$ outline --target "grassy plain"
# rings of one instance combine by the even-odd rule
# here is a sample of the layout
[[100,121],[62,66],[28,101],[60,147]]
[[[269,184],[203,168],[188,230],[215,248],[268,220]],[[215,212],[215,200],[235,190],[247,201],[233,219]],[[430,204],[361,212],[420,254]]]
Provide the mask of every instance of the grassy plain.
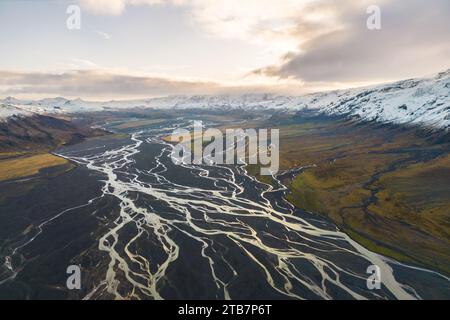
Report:
[[37,154],[4,159],[5,160],[0,160],[0,181],[21,178],[38,174],[41,169],[48,168],[68,164],[69,162],[65,159],[46,153],[41,154]]

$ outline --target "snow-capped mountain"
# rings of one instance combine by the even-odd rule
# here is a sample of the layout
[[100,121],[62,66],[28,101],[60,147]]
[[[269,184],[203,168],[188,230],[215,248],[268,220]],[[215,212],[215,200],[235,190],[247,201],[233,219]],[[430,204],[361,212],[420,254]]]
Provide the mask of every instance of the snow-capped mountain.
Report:
[[53,98],[47,98],[40,100],[19,100],[8,96],[5,100],[0,100],[0,118],[3,116],[3,110],[10,108],[14,108],[17,110],[17,114],[33,113],[42,114],[53,114],[76,113],[97,111],[101,111],[104,109],[96,102],[92,102],[84,101],[80,99],[70,100],[61,97]]
[[80,99],[70,100],[61,97],[38,100],[19,100],[9,97],[0,101],[0,118],[6,118],[12,115],[34,113],[45,114],[78,113],[107,110],[118,110],[127,108],[184,109],[198,108],[221,109],[275,109],[295,111],[305,109],[312,109],[329,114],[338,114],[358,117],[362,120],[404,124],[415,124],[431,128],[448,130],[450,126],[450,70],[431,77],[405,80],[394,83],[361,88],[324,92],[295,97],[291,96],[280,96],[269,94],[258,94],[203,96],[173,96],[140,100],[95,102],[84,101]]
[[346,114],[359,117],[364,120],[404,124],[415,124],[433,128],[448,129],[450,125],[450,70],[429,78],[404,80],[395,83],[359,89],[355,89],[331,92],[308,96],[304,105],[311,108],[318,108],[329,114]]

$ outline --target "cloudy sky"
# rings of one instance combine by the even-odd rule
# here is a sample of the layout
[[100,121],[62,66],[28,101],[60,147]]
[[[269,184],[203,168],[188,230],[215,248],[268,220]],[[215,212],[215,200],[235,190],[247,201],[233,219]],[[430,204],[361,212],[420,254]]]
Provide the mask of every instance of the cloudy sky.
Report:
[[[30,98],[59,96],[106,100],[149,97],[176,94],[207,94],[257,92],[269,92],[287,94],[301,94],[307,92],[359,86],[431,74],[450,68],[450,1],[446,0],[171,0],[74,0],[70,1],[42,0],[1,0],[0,5],[0,97],[11,96]],[[377,5],[381,10],[381,30],[367,29],[367,19],[372,15],[366,11],[370,5]],[[67,7],[76,4],[81,12],[80,29],[69,29]]]

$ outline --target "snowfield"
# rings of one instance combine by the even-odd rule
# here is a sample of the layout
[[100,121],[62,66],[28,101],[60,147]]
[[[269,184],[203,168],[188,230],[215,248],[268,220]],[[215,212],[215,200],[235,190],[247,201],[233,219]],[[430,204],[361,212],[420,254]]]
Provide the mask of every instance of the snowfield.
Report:
[[139,100],[96,102],[84,101],[80,99],[70,100],[61,97],[38,100],[20,100],[9,97],[0,101],[0,119],[4,120],[13,115],[29,115],[34,113],[45,114],[72,114],[88,112],[129,108],[182,109],[198,108],[221,109],[243,109],[247,110],[262,109],[276,109],[293,111],[311,109],[328,114],[346,115],[350,117],[358,117],[362,120],[401,124],[413,124],[435,129],[441,129],[448,130],[450,123],[450,70],[431,77],[405,80],[393,83],[361,88],[324,92],[300,96],[280,96],[269,94],[256,94],[205,96],[172,96]]

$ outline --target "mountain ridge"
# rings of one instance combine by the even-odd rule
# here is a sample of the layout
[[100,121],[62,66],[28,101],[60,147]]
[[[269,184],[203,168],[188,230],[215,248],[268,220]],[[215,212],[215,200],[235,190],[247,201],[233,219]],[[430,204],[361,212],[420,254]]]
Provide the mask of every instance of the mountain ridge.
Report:
[[310,109],[332,115],[345,115],[358,118],[364,121],[375,121],[384,123],[403,124],[410,124],[440,130],[448,131],[450,124],[450,69],[430,77],[409,79],[399,81],[391,83],[359,88],[320,92],[299,96],[287,96],[267,94],[213,95],[171,96],[136,100],[97,102],[83,100],[79,98],[72,100],[60,97],[37,100],[21,100],[11,97],[0,100],[0,117],[3,121],[13,115],[50,114],[78,113],[121,110],[126,108],[159,109],[197,109],[201,108],[218,109],[235,109],[256,110],[273,109],[287,111],[296,111]]

